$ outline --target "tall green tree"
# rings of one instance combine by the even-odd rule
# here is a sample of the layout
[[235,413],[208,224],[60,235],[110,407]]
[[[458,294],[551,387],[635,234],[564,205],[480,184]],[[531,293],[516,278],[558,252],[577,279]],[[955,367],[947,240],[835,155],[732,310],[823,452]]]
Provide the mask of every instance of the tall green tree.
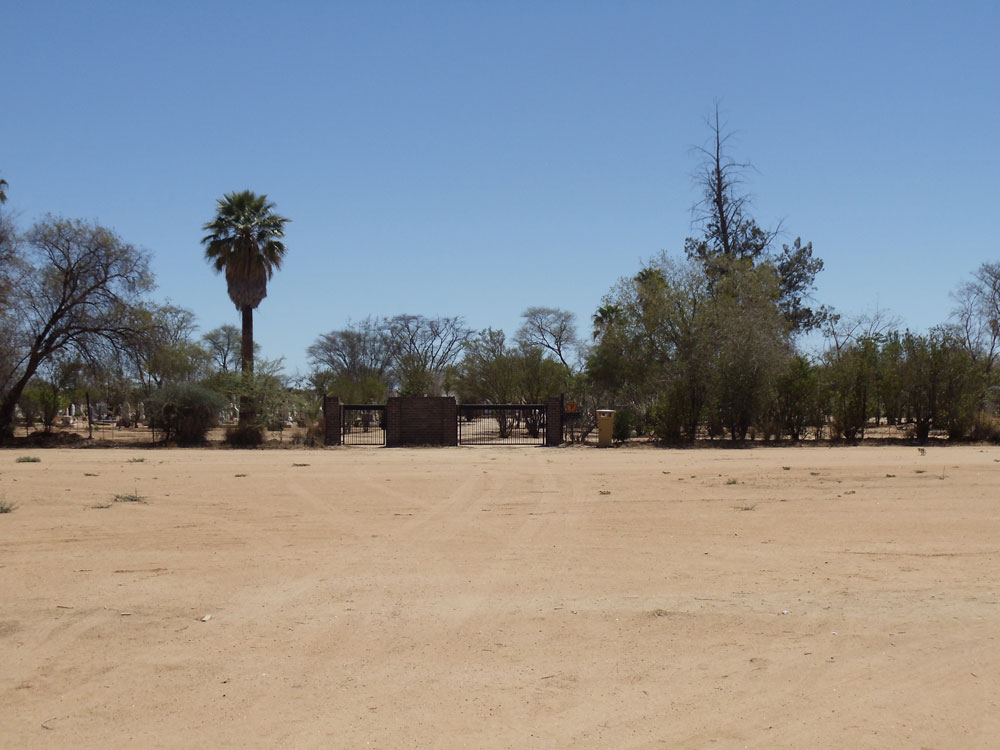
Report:
[[[217,202],[217,217],[203,226],[203,230],[209,232],[202,240],[207,258],[217,272],[225,274],[229,296],[242,316],[241,368],[245,381],[252,380],[254,365],[253,312],[267,295],[267,283],[280,268],[286,249],[283,241],[285,224],[291,220],[274,213],[275,204],[268,201],[266,195],[258,195],[248,190],[229,193]],[[248,424],[252,417],[252,404],[244,397],[240,415],[240,424]]]
[[778,306],[794,334],[821,327],[829,313],[823,308],[814,311],[809,304],[816,277],[823,269],[823,260],[813,256],[812,244],[797,238],[777,252],[774,246],[782,227],[762,228],[752,214],[752,197],[745,187],[753,164],[735,159],[730,152],[732,133],[726,131],[717,106],[713,116],[706,121],[711,134],[708,144],[696,149],[702,160],[694,179],[702,195],[692,208],[694,224],[702,230],[701,236],[686,238],[685,251],[688,257],[700,263],[712,284],[730,273],[759,265],[770,265],[777,274],[779,294]]

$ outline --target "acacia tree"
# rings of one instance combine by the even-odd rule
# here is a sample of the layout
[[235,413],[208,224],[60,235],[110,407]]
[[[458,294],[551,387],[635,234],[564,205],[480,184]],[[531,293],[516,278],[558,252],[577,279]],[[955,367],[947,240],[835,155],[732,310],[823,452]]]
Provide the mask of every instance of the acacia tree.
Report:
[[400,395],[430,395],[441,392],[446,371],[455,363],[472,333],[461,317],[429,317],[405,314],[393,317],[387,324],[395,354],[393,367]]
[[197,327],[193,312],[170,304],[150,306],[140,311],[139,324],[140,329],[135,341],[129,348],[129,356],[132,372],[137,379],[144,395],[168,384],[198,381],[207,375],[209,355],[192,337]]
[[529,307],[520,315],[524,320],[516,335],[516,342],[527,347],[537,347],[551,352],[563,366],[570,370],[573,369],[568,360],[580,347],[573,313],[555,308],[543,307]]
[[989,375],[1000,355],[1000,263],[984,263],[973,275],[973,279],[962,285],[952,295],[956,305],[952,313],[952,333],[960,341],[974,361],[978,362],[984,374]]
[[321,335],[307,351],[314,370],[311,379],[316,388],[329,392],[329,388],[336,388],[341,396],[352,394],[365,400],[380,399],[395,388],[401,395],[432,395],[442,390],[446,374],[459,357],[471,333],[461,317],[429,317],[421,315],[403,314],[389,318],[373,317]]
[[7,302],[0,311],[0,417],[0,442],[12,435],[15,406],[28,383],[43,364],[64,353],[86,362],[110,361],[135,336],[135,311],[144,295],[154,284],[146,255],[108,229],[82,221],[48,217],[32,226],[21,242],[7,248],[10,265],[4,269],[10,277]]
[[[217,372],[228,374],[235,371],[241,349],[241,334],[239,329],[232,325],[226,324],[210,331],[202,336],[202,342],[209,354],[212,365]],[[255,345],[255,357],[258,349]]]
[[369,317],[357,323],[349,322],[346,328],[322,334],[306,351],[315,370],[327,370],[335,376],[357,384],[372,377],[389,387],[392,367],[398,348],[391,335],[387,320]]
[[[258,195],[248,190],[229,193],[218,201],[216,217],[202,227],[210,233],[202,239],[207,259],[217,272],[224,273],[230,298],[242,316],[241,367],[245,382],[245,389],[249,392],[254,366],[253,312],[267,295],[267,283],[280,267],[286,250],[283,241],[285,224],[291,220],[274,213],[275,204],[268,201],[266,195]],[[245,396],[241,401],[240,425],[248,425],[252,420],[252,402]]]

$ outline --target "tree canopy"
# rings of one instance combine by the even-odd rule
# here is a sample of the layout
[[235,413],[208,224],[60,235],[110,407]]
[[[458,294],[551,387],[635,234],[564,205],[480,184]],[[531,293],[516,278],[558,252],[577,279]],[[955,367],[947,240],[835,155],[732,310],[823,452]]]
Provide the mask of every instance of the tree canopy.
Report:
[[154,285],[146,254],[104,227],[83,221],[49,217],[35,224],[7,250],[9,279],[8,298],[0,312],[0,352],[0,439],[11,434],[15,407],[22,391],[43,364],[64,353],[94,363],[112,359],[133,340],[140,328],[138,321],[144,294]]

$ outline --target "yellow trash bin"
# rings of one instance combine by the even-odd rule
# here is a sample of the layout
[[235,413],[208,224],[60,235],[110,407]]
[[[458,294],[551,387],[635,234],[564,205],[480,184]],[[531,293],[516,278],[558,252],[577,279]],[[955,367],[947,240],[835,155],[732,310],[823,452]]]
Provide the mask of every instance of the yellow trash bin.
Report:
[[602,409],[597,410],[598,430],[598,447],[611,447],[613,439],[613,431],[615,414],[615,410]]

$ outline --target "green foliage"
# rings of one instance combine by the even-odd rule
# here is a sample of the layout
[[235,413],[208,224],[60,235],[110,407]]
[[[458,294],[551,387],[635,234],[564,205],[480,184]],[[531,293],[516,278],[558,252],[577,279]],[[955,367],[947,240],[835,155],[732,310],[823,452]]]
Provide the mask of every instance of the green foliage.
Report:
[[238,310],[255,309],[266,295],[266,283],[280,267],[286,250],[283,240],[284,225],[291,220],[274,213],[275,204],[267,200],[267,195],[258,195],[248,190],[225,194],[217,203],[217,213],[214,219],[203,226],[203,230],[209,233],[203,238],[206,258],[217,272],[224,273],[230,298]]
[[18,402],[28,426],[32,425],[36,420],[40,421],[45,432],[49,434],[52,425],[58,414],[68,403],[62,392],[61,386],[57,382],[36,377],[31,382],[24,390]]
[[939,338],[932,336],[919,336],[906,332],[903,338],[903,356],[900,368],[901,389],[904,395],[909,414],[914,423],[915,437],[920,444],[926,443],[931,428],[937,418],[938,408],[938,395],[941,377],[942,353]]
[[17,402],[27,428],[33,427],[41,419],[47,428],[49,420],[44,420],[43,414],[46,410],[43,405],[46,395],[45,390],[37,380],[26,386]]
[[661,256],[630,279],[623,280],[612,290],[595,319],[596,342],[589,355],[586,370],[597,389],[605,394],[606,402],[639,414],[649,412],[652,430],[662,442],[693,441],[704,423],[713,435],[729,434],[734,441],[744,441],[752,426],[760,422],[773,397],[775,381],[790,350],[788,326],[778,306],[779,290],[775,270],[765,265],[754,266],[748,259],[717,258],[713,267],[724,272],[712,279],[700,263],[679,264]]
[[672,445],[694,441],[701,414],[701,408],[685,397],[685,384],[676,381],[667,387],[649,411],[649,423],[652,434],[662,443]]
[[508,346],[504,332],[499,330],[485,329],[468,341],[464,357],[455,372],[451,383],[464,403],[542,403],[549,397],[565,392],[571,378],[570,369],[537,345],[524,343],[514,348]]
[[773,408],[776,430],[796,441],[804,437],[808,427],[817,427],[822,423],[823,413],[819,400],[819,370],[804,355],[796,354],[784,361],[782,371],[778,374],[775,387]]
[[384,404],[387,396],[387,390],[385,384],[374,375],[363,376],[360,381],[354,381],[345,375],[336,376],[331,373],[327,372],[322,380],[322,386],[317,388],[317,392],[323,394],[337,394],[343,403],[367,404],[369,403]]
[[33,456],[20,456],[14,461],[17,463],[37,463],[41,461],[41,459],[37,457]]
[[713,321],[708,342],[712,355],[709,361],[711,384],[710,399],[721,423],[735,443],[744,441],[752,426],[760,424],[785,359],[789,356],[790,348],[785,321],[777,304],[778,284],[772,270],[765,266],[754,267],[741,263],[732,265],[731,270],[715,284],[709,307]]
[[830,350],[827,354],[823,385],[827,401],[827,408],[832,417],[832,428],[834,436],[852,440],[863,438],[867,422],[877,404],[876,395],[877,391],[876,380],[880,335],[866,335]]
[[152,393],[146,400],[147,413],[151,424],[164,431],[164,439],[185,445],[196,444],[204,442],[208,430],[217,424],[220,412],[227,407],[227,402],[217,393],[197,384],[183,383],[166,386]]
[[971,434],[981,405],[985,382],[984,374],[968,351],[946,330],[935,328],[927,336],[917,336],[907,332],[903,338],[903,356],[899,369],[899,377],[908,413],[913,420],[917,442],[925,443],[932,428],[946,429],[951,439],[963,439]]
[[[630,407],[637,413],[643,413],[662,400],[665,393],[671,404],[669,422],[680,415],[676,405],[683,393],[688,402],[684,410],[683,427],[693,434],[702,415],[706,397],[705,377],[711,353],[711,331],[713,324],[705,275],[696,263],[678,264],[662,255],[633,277],[621,280],[604,299],[604,305],[595,317],[595,343],[587,357],[586,372],[605,406]],[[663,428],[665,413],[660,402],[658,421]]]
[[634,411],[628,408],[616,410],[612,432],[613,441],[621,443],[626,442],[630,440],[639,423],[638,417]]

